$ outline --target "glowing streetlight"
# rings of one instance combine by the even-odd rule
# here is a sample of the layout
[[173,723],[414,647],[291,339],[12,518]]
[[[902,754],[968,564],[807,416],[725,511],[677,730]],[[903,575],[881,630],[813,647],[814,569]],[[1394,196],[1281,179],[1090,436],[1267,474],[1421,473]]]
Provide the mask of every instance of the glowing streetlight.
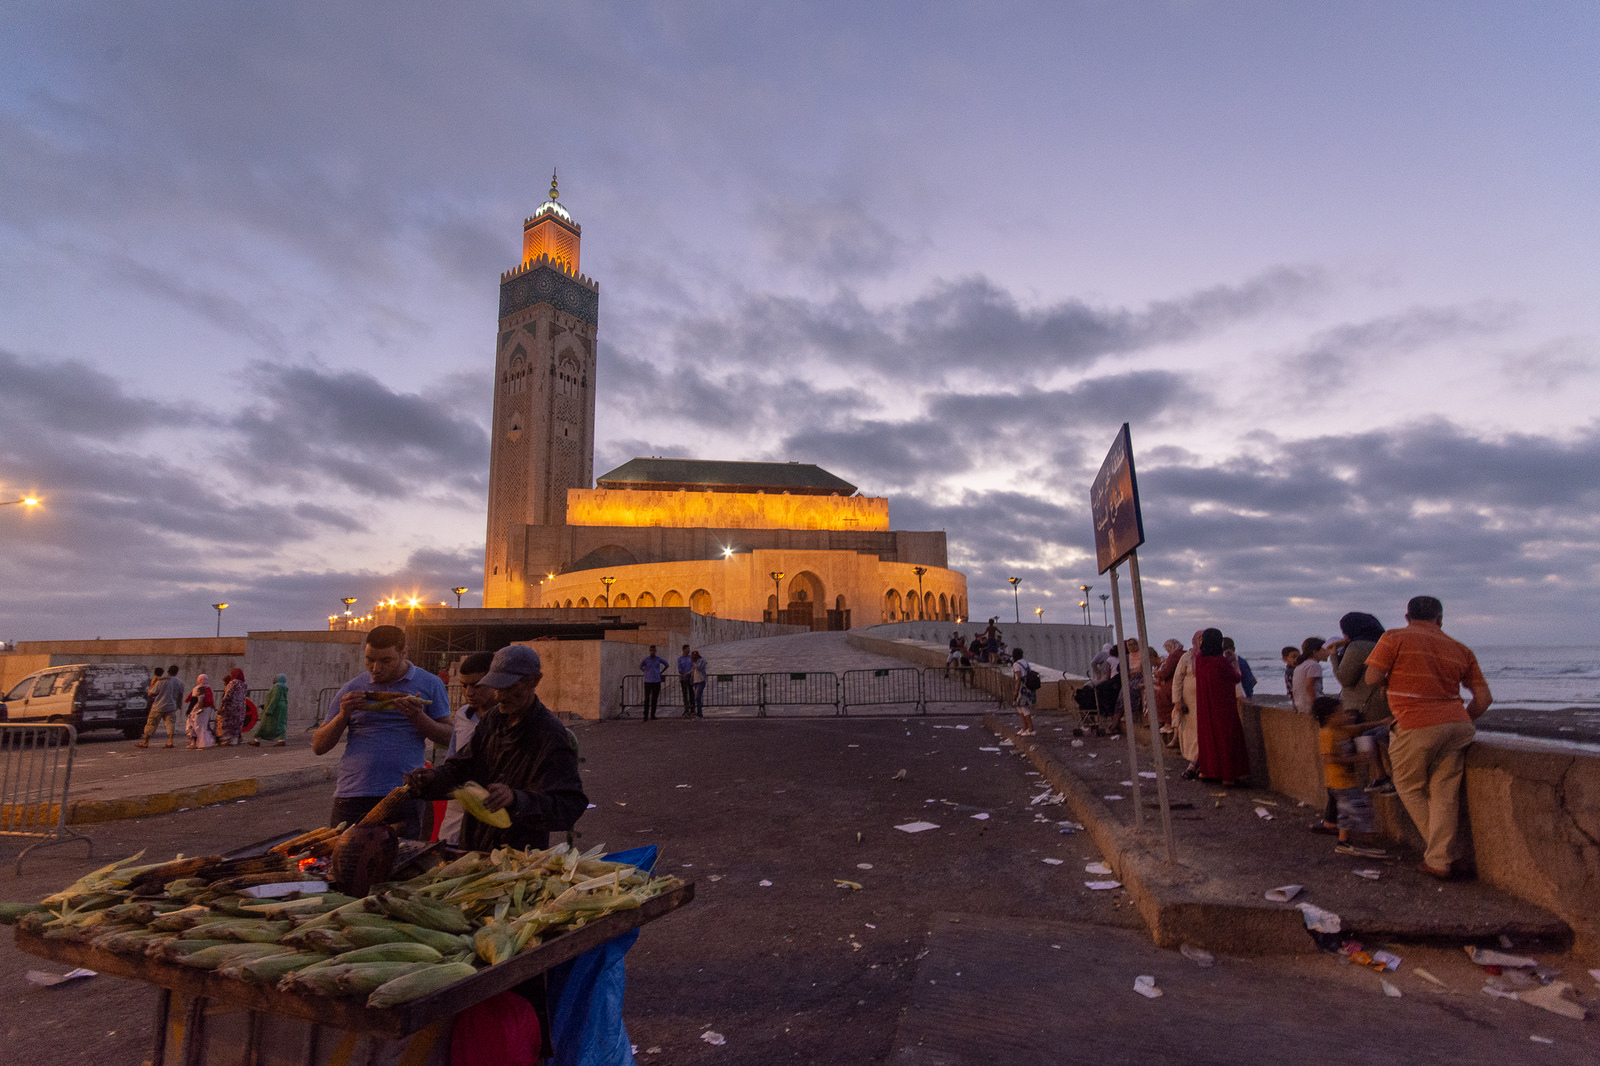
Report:
[[451,590],[457,597],[457,608],[461,608],[461,598],[468,590],[466,586],[452,588]]
[[604,576],[600,579],[605,588],[606,607],[610,608],[611,590],[617,578],[613,576]]
[[1084,598],[1079,604],[1083,608],[1084,614],[1084,624],[1091,624],[1091,620],[1088,607],[1089,594],[1092,587],[1086,583],[1079,586]]
[[1014,608],[1016,612],[1016,620],[1020,625],[1020,611],[1018,589],[1022,578],[1014,576],[1008,579],[1014,593]]
[[0,501],[0,505],[8,505],[19,504],[29,508],[37,507],[41,501],[35,497],[29,496],[27,497],[11,500]]
[[1098,596],[1102,603],[1103,619],[1103,625],[1108,625],[1108,618],[1106,604],[1110,597],[1109,594],[1103,593]]
[[926,618],[925,603],[923,591],[923,577],[929,568],[917,566],[912,569],[918,580],[918,618]]
[[211,605],[217,612],[217,628],[216,635],[220,639],[220,632],[222,616],[222,612],[231,605],[223,601],[222,603],[215,603]]
[[352,613],[351,609],[357,601],[357,597],[345,597],[340,600],[345,606],[344,616],[349,617]]
[[1038,623],[1042,624],[1043,607],[1035,607],[1036,619]]

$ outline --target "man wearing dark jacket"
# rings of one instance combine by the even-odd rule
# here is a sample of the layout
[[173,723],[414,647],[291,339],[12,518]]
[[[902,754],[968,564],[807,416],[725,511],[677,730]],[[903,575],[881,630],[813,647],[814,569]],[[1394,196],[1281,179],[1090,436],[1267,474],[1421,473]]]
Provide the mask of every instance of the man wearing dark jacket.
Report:
[[441,799],[471,780],[487,788],[486,809],[509,811],[512,825],[502,830],[469,816],[462,825],[461,846],[478,851],[499,847],[548,848],[550,833],[570,831],[589,805],[580,778],[575,738],[534,694],[543,672],[538,654],[528,647],[514,644],[496,652],[489,671],[478,684],[499,690],[499,704],[483,712],[469,742],[438,767],[413,770],[405,779],[424,799]]

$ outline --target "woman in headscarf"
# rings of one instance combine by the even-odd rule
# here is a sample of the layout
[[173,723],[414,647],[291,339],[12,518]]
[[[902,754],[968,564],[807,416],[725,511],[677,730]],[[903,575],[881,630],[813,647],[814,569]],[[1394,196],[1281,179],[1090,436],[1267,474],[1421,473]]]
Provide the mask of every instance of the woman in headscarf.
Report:
[[1154,676],[1155,684],[1156,707],[1161,733],[1168,744],[1174,743],[1174,704],[1172,692],[1173,676],[1182,657],[1183,645],[1177,639],[1168,639],[1163,645],[1166,655],[1156,668]]
[[1203,631],[1193,670],[1196,687],[1196,720],[1199,744],[1198,772],[1201,778],[1219,780],[1226,786],[1243,784],[1249,776],[1249,759],[1238,708],[1240,674],[1236,666],[1224,653],[1222,633],[1213,627]]
[[215,742],[212,725],[215,713],[215,699],[206,674],[200,674],[194,687],[186,698],[186,733],[188,740],[187,749],[212,747]]
[[242,732],[247,713],[247,689],[241,668],[233,668],[230,673],[222,695],[218,719],[218,737],[220,745],[237,744],[242,741]]
[[[1360,612],[1349,612],[1340,619],[1339,626],[1344,639],[1328,645],[1335,675],[1341,686],[1341,705],[1351,711],[1356,721],[1370,728],[1360,736],[1372,738],[1373,778],[1368,788],[1379,791],[1393,790],[1382,760],[1389,744],[1391,717],[1386,696],[1386,686],[1368,685],[1365,680],[1366,659],[1385,630],[1376,616]],[[1358,747],[1366,747],[1358,739]]]
[[259,724],[250,742],[251,746],[258,746],[264,741],[273,741],[278,746],[285,746],[287,715],[287,674],[278,674],[275,679],[274,684],[261,710]]
[[1199,653],[1199,646],[1204,630],[1196,630],[1190,648],[1184,651],[1174,671],[1171,689],[1180,754],[1189,764],[1181,776],[1185,779],[1192,780],[1199,776],[1199,741],[1195,714],[1197,703],[1197,690],[1194,665]]

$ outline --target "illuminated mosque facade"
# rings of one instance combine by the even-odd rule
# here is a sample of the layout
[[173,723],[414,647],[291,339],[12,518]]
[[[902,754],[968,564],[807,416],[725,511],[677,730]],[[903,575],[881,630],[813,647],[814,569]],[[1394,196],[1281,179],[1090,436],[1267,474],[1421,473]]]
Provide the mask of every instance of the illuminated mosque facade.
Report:
[[835,629],[906,619],[964,619],[968,613],[965,575],[949,569],[944,532],[891,530],[887,498],[860,496],[855,486],[811,464],[638,457],[593,480],[599,286],[580,271],[581,227],[562,203],[553,177],[549,197],[525,222],[521,263],[501,276],[484,579],[485,608],[573,608],[686,607],[707,616]]

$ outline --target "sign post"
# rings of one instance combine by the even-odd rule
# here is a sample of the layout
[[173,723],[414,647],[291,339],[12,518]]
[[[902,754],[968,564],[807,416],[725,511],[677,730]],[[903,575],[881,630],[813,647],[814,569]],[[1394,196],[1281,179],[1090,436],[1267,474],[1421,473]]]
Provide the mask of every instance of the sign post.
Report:
[[1155,710],[1154,679],[1136,550],[1145,541],[1128,423],[1123,424],[1090,490],[1099,573],[1110,573],[1124,697],[1125,727],[1128,736],[1136,827],[1143,825],[1129,677],[1124,640],[1117,567],[1124,559],[1128,560],[1137,634],[1141,649],[1144,707],[1149,730],[1167,861],[1176,862],[1165,766]]

